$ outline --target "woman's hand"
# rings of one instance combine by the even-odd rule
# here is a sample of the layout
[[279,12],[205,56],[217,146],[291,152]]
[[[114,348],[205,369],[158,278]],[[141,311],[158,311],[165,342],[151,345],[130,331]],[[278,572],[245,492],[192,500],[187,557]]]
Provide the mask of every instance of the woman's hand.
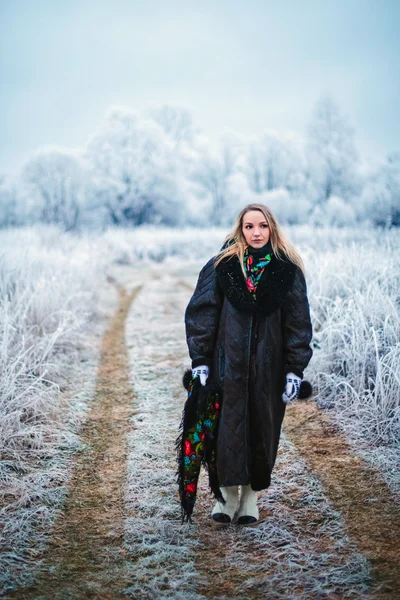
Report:
[[202,386],[205,386],[209,373],[209,367],[205,365],[201,365],[192,369],[192,377],[199,376],[200,378],[200,382]]
[[290,404],[298,398],[301,382],[301,378],[291,372],[286,374],[286,387],[284,392],[282,396],[282,399],[285,404]]

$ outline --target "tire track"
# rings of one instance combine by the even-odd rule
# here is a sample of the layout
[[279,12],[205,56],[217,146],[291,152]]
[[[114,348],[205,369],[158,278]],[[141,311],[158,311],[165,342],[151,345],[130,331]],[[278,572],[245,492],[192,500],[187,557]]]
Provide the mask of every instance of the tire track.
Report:
[[126,436],[131,427],[130,419],[134,411],[132,403],[133,397],[129,374],[129,365],[125,340],[125,321],[132,303],[143,286],[138,286],[128,295],[123,288],[119,288],[119,305],[103,337],[94,398],[81,434],[83,448],[75,457],[62,516],[55,524],[48,551],[35,586],[16,593],[8,598],[17,598],[32,599],[36,598],[54,600],[72,598],[86,598],[107,599],[120,597],[124,585],[126,550],[123,544],[124,524],[124,492],[127,446]]
[[294,403],[285,413],[284,430],[322,482],[327,494],[344,518],[350,535],[355,541],[359,549],[372,565],[374,578],[380,586],[379,598],[400,598],[400,504],[378,473],[360,457],[356,455],[332,419],[313,401]]
[[166,275],[156,281],[151,276],[145,290],[138,298],[127,322],[127,341],[129,349],[133,385],[135,390],[137,411],[134,418],[134,428],[129,438],[130,450],[126,494],[127,513],[126,524],[126,541],[131,557],[131,563],[128,568],[128,584],[124,594],[135,600],[158,600],[166,598],[173,600],[200,600],[205,597],[196,593],[202,578],[193,565],[198,543],[190,528],[181,524],[180,511],[177,495],[175,445],[184,397],[181,380],[186,359],[185,339],[183,335],[182,297],[177,288],[176,279]]

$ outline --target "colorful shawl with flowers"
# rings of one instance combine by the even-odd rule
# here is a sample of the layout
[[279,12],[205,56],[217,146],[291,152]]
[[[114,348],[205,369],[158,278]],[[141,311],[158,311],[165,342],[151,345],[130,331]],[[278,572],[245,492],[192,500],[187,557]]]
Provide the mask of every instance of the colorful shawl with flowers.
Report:
[[272,254],[268,253],[264,256],[257,257],[253,256],[249,253],[248,247],[246,247],[244,254],[244,266],[247,276],[246,281],[246,285],[248,289],[252,294],[255,301],[256,297],[256,292],[258,283],[266,267],[271,260],[271,255]]
[[209,480],[209,486],[216,499],[224,503],[218,483],[216,464],[216,447],[218,423],[220,414],[222,394],[220,388],[215,384],[208,384],[202,387],[198,376],[192,378],[192,370],[186,370],[183,379],[183,385],[188,391],[188,396],[184,408],[180,428],[181,432],[176,442],[178,469],[178,481],[181,507],[182,511],[182,522],[187,521],[191,522],[191,517],[196,499],[199,474],[202,465],[207,469]]

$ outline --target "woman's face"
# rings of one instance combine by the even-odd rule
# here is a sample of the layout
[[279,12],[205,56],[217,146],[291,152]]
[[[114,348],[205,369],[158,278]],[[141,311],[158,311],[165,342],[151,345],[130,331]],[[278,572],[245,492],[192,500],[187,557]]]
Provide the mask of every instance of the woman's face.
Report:
[[267,222],[262,212],[258,210],[252,210],[244,213],[242,224],[242,231],[247,243],[254,248],[261,248],[269,241],[270,235],[270,230]]

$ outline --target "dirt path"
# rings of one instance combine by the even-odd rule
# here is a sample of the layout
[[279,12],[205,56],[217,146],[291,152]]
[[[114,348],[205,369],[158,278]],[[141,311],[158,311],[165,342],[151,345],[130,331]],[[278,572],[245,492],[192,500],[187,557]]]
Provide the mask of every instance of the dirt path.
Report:
[[180,379],[188,363],[182,315],[193,288],[179,277],[164,273],[148,278],[144,291],[139,285],[129,295],[120,288],[120,304],[103,338],[95,395],[81,438],[86,448],[76,456],[63,518],[56,523],[43,574],[35,587],[7,597],[11,598],[73,600],[82,598],[152,600],[259,600],[339,600],[343,599],[388,600],[400,597],[396,566],[399,551],[399,508],[384,482],[350,449],[328,415],[311,402],[293,404],[288,408],[272,486],[260,495],[260,522],[251,527],[219,526],[209,517],[213,502],[203,476],[192,526],[181,526],[177,499],[176,470],[174,446],[185,395]]
[[133,413],[133,396],[125,340],[125,320],[132,302],[140,290],[138,286],[129,296],[124,289],[119,289],[119,305],[103,337],[94,399],[81,435],[85,448],[76,456],[62,519],[56,522],[45,566],[46,570],[35,587],[8,597],[13,598],[38,598],[42,599],[119,598],[124,585],[124,562],[126,551],[123,546],[124,492],[127,447],[126,434],[130,427],[130,418]]
[[332,418],[312,401],[294,403],[285,413],[284,430],[322,482],[327,494],[336,507],[343,515],[350,535],[356,543],[359,549],[370,561],[376,581],[382,584],[380,598],[400,598],[400,504],[379,475],[359,457],[354,454],[344,435],[340,433]]

